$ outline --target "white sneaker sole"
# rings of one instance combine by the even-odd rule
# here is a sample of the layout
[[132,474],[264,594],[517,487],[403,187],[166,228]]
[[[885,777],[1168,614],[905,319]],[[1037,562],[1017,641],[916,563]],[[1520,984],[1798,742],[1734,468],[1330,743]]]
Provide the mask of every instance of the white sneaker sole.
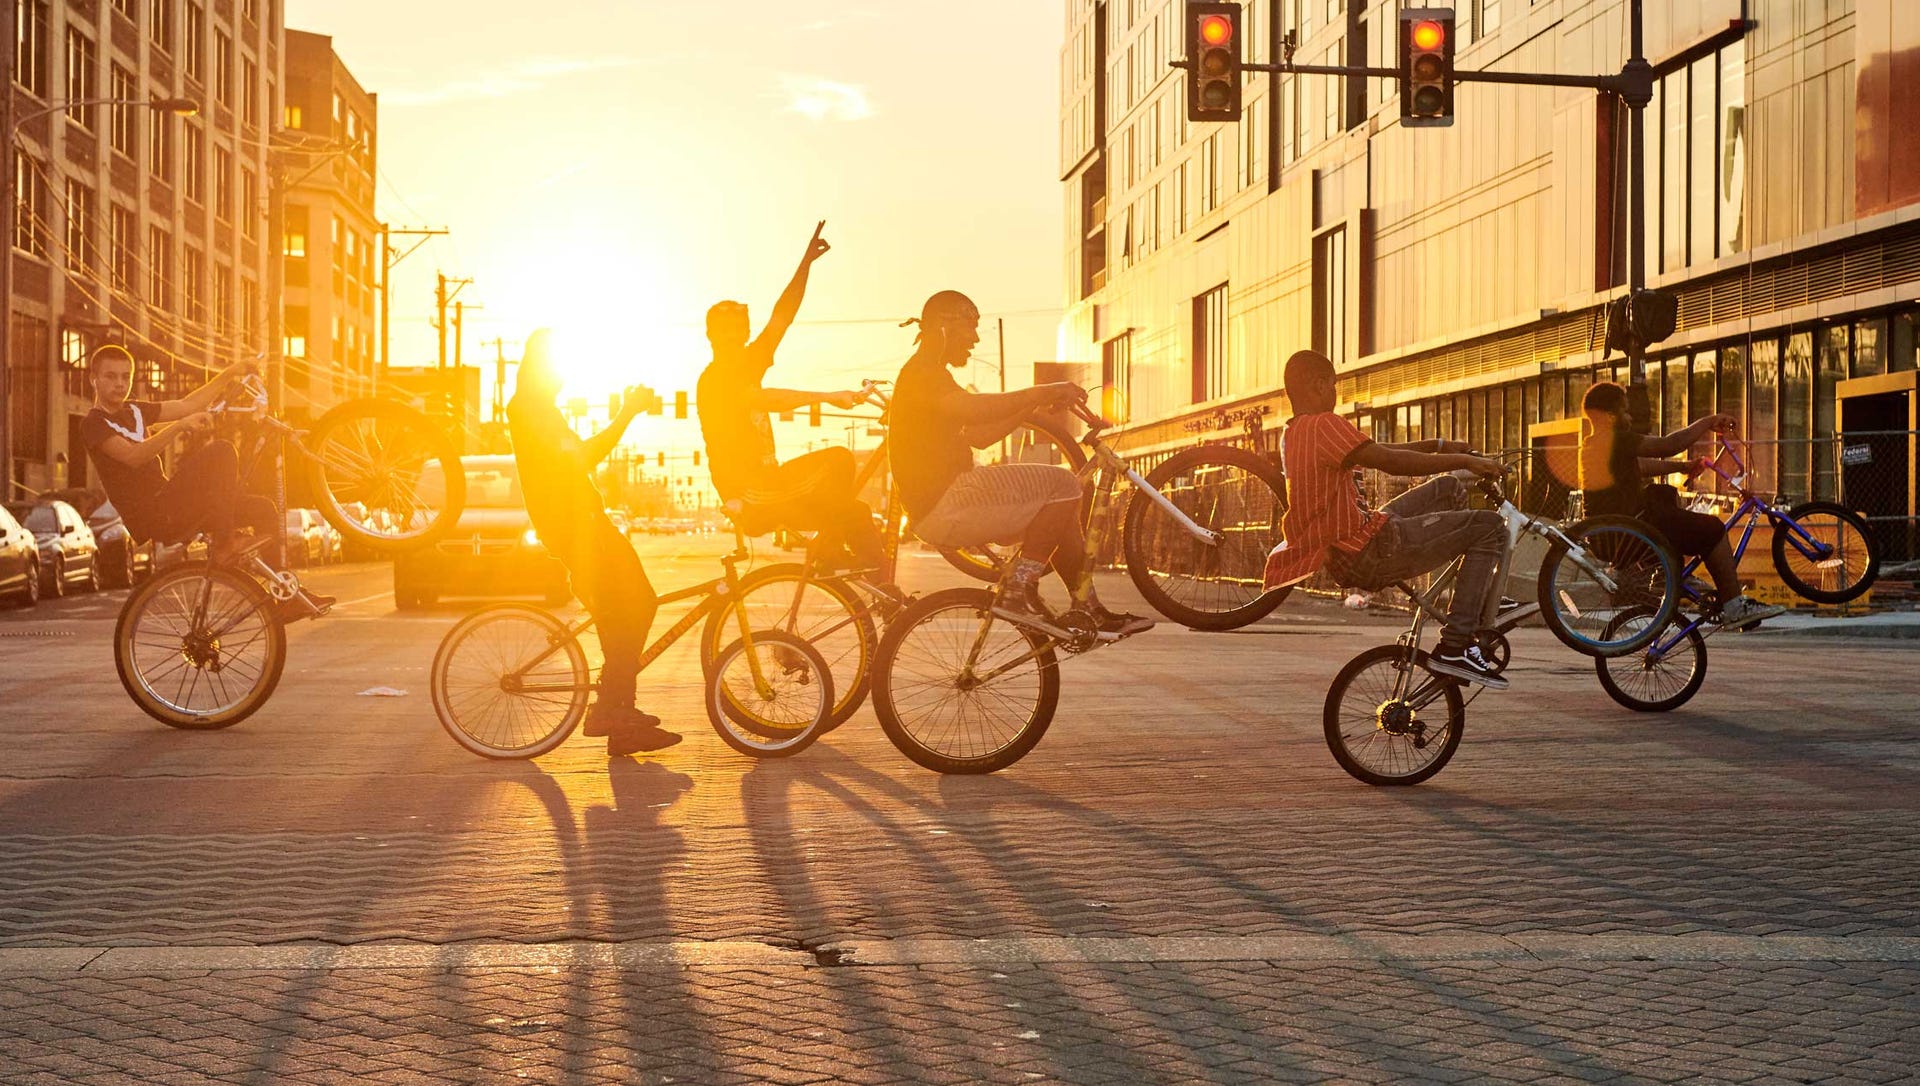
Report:
[[1490,690],[1504,690],[1510,687],[1510,682],[1501,676],[1481,673],[1459,665],[1455,665],[1430,656],[1426,668],[1432,673],[1485,687]]

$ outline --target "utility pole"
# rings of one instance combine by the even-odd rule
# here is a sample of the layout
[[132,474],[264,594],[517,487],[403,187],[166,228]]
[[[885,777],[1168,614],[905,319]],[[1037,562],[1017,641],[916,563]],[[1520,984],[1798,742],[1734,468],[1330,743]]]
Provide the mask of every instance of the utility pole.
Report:
[[[447,341],[449,305],[464,287],[471,284],[472,279],[450,279],[442,272],[437,272],[435,301],[436,313],[435,327],[438,333],[438,368],[444,370],[448,363]],[[449,293],[449,284],[455,288]]]
[[[1005,318],[997,318],[999,360],[998,358],[999,390],[1003,395],[1007,391],[1006,376]],[[1000,459],[1003,464],[1008,461],[1008,437],[1003,435],[1000,442]]]
[[496,348],[496,375],[492,411],[492,420],[496,423],[504,421],[505,401],[505,385],[507,361],[504,354],[504,338],[498,336],[492,341]]
[[454,307],[454,366],[456,370],[463,366],[464,319],[465,302],[455,302]]
[[[449,231],[443,228],[396,228],[381,224],[380,228],[382,252],[380,325],[381,329],[380,368],[383,375],[391,366],[391,273],[394,267],[420,248],[432,237],[447,235]],[[417,239],[403,251],[396,253],[392,243],[393,236],[411,237]]]

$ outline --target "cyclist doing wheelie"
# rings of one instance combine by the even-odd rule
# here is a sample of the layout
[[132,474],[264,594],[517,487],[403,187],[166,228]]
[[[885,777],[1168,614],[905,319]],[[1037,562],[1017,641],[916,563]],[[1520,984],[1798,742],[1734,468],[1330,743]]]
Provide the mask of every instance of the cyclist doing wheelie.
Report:
[[[1421,575],[1464,555],[1438,647],[1429,659],[1429,670],[1492,689],[1505,689],[1509,685],[1475,641],[1503,549],[1504,521],[1497,512],[1467,508],[1468,486],[1450,472],[1465,470],[1485,478],[1500,478],[1505,470],[1495,461],[1468,453],[1466,443],[1438,440],[1389,445],[1377,443],[1336,413],[1337,385],[1334,365],[1320,353],[1303,349],[1289,358],[1283,379],[1294,412],[1281,437],[1290,504],[1283,523],[1284,540],[1268,557],[1264,586],[1270,591],[1295,584],[1324,568],[1341,584],[1373,591]],[[1370,468],[1398,476],[1438,476],[1394,499],[1380,510],[1366,509],[1354,484],[1354,468]]]
[[1010,621],[1038,628],[1058,637],[1072,636],[1042,600],[1038,582],[1050,564],[1069,589],[1072,609],[1083,614],[1103,640],[1115,640],[1152,628],[1151,619],[1109,611],[1099,603],[1090,575],[1080,514],[1082,489],[1077,477],[1065,468],[1036,464],[973,465],[972,449],[994,446],[1037,410],[1083,403],[1086,391],[1067,381],[1001,394],[969,393],[956,382],[949,371],[967,364],[978,341],[979,309],[964,294],[945,290],[932,296],[924,305],[916,351],[899,373],[890,410],[894,476],[916,536],[939,547],[970,548],[992,543],[1021,545],[994,613]]
[[1617,514],[1638,517],[1659,530],[1682,556],[1701,556],[1714,582],[1718,613],[1714,620],[1722,629],[1741,629],[1786,612],[1786,607],[1761,603],[1742,593],[1737,566],[1724,525],[1717,517],[1681,509],[1676,488],[1665,484],[1646,485],[1645,480],[1682,473],[1690,477],[1703,469],[1702,463],[1667,459],[1684,453],[1710,433],[1733,433],[1738,420],[1727,414],[1712,414],[1664,436],[1642,435],[1632,430],[1627,390],[1617,383],[1605,381],[1592,385],[1584,395],[1582,405],[1588,428],[1580,452],[1580,481],[1588,514]]
[[813,556],[823,569],[874,569],[882,564],[883,543],[869,507],[856,496],[856,462],[850,449],[836,447],[815,451],[782,463],[778,460],[769,416],[821,403],[848,410],[865,400],[861,391],[816,392],[762,387],[764,380],[804,298],[812,265],[831,248],[821,236],[824,222],[816,230],[794,276],[772,310],[771,319],[758,337],[751,339],[748,307],[735,301],[721,302],[710,309],[705,323],[714,358],[698,379],[696,400],[713,483],[722,500],[741,503],[745,522],[814,532]]
[[[81,436],[105,490],[134,538],[183,544],[204,533],[211,537],[211,560],[224,566],[277,535],[279,517],[271,499],[245,491],[236,448],[230,441],[212,438],[178,459],[171,476],[161,467],[161,458],[185,439],[208,434],[214,425],[208,409],[239,380],[249,375],[250,362],[237,363],[220,372],[200,388],[175,401],[129,400],[134,359],[123,346],[105,345],[93,352],[88,367],[94,394],[93,406],[81,422]],[[303,589],[282,610],[281,619],[291,620],[324,613],[335,600]]]
[[657,596],[632,545],[606,513],[604,499],[592,481],[592,473],[613,450],[645,402],[637,393],[622,397],[622,409],[605,430],[584,440],[575,434],[555,404],[562,382],[555,368],[545,329],[530,336],[518,372],[516,391],[506,410],[528,516],[545,547],[567,568],[572,586],[597,623],[604,659],[598,698],[584,724],[588,737],[606,736],[611,757],[665,748],[680,741],[680,735],[662,729],[660,719],[635,707],[636,684],[646,639],[658,607]]

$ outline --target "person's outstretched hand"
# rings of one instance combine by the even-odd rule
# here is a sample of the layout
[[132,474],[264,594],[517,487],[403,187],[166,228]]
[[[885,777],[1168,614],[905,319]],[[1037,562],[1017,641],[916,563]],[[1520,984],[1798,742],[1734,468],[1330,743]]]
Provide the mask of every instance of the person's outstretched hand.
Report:
[[824,398],[825,402],[839,409],[849,409],[859,406],[865,399],[863,392],[850,390],[827,394]]
[[831,246],[822,236],[826,222],[822,220],[818,224],[815,232],[809,244],[807,252],[803,260],[805,264],[810,265],[831,251]]
[[1464,455],[1462,464],[1464,468],[1483,478],[1498,479],[1504,476],[1506,468],[1497,461],[1483,457],[1471,455]]

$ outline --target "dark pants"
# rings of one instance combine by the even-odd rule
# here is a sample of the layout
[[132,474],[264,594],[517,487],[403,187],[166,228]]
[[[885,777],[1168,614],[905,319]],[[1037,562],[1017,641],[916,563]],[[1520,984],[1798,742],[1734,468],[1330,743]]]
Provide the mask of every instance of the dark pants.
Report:
[[549,548],[568,570],[572,588],[594,618],[605,660],[598,703],[623,708],[634,704],[640,661],[658,605],[656,594],[630,541],[602,514],[592,518],[574,542],[557,545],[549,540]]
[[148,538],[165,543],[186,543],[204,531],[218,541],[241,527],[250,527],[264,538],[278,535],[278,515],[273,501],[265,497],[246,492],[241,485],[237,450],[229,441],[213,440],[184,457],[152,503],[160,512],[157,521],[146,526]]
[[1471,643],[1483,617],[1488,593],[1493,587],[1493,574],[1504,548],[1504,521],[1497,512],[1467,508],[1469,489],[1463,481],[1448,475],[1432,479],[1389,502],[1383,510],[1389,517],[1374,538],[1358,554],[1334,563],[1333,573],[1341,583],[1372,591],[1421,576],[1464,554],[1465,560],[1454,585],[1441,640],[1443,645],[1456,649]]
[[742,496],[754,519],[776,523],[781,527],[816,533],[815,548],[819,555],[832,556],[844,545],[861,565],[879,565],[883,551],[880,532],[873,522],[870,508],[855,495],[856,460],[849,449],[834,447],[809,453],[778,465],[763,485],[749,490]]

